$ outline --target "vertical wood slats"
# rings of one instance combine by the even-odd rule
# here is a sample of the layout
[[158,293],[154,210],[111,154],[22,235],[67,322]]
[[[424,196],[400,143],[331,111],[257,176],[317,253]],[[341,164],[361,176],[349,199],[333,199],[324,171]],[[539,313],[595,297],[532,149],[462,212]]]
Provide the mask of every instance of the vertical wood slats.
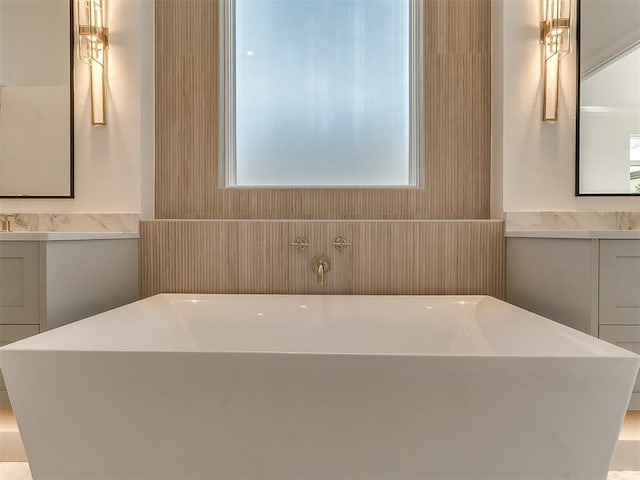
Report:
[[[355,222],[307,221],[227,221],[159,220],[141,222],[140,257],[141,293],[143,297],[159,293],[225,293],[338,294],[484,294],[505,298],[504,275],[505,250],[503,221],[359,221]],[[329,256],[332,264],[324,286],[318,286],[311,265],[313,257],[322,253]],[[306,235],[312,246],[301,255],[288,244],[299,235]],[[354,244],[340,255],[330,244],[340,233]]]
[[425,189],[225,189],[219,187],[218,130],[218,0],[156,0],[156,217],[165,219],[176,218],[202,219],[206,218],[321,219],[480,219],[489,217],[490,187],[490,0],[425,0],[425,166]]

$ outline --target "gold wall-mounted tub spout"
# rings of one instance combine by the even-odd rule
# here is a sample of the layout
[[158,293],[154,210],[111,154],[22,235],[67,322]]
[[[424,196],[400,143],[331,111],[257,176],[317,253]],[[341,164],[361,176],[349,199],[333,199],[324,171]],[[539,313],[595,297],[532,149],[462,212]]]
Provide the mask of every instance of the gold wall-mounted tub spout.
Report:
[[315,257],[312,263],[312,266],[317,276],[317,280],[318,284],[323,285],[324,283],[324,277],[326,273],[330,270],[330,262],[329,258],[325,255],[321,255]]

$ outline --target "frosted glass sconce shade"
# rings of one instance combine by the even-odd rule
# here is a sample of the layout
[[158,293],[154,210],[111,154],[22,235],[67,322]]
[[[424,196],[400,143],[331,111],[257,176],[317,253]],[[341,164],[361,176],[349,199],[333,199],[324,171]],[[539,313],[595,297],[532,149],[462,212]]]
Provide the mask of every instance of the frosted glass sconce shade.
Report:
[[558,105],[560,61],[570,50],[570,22],[571,0],[544,0],[544,20],[540,22],[540,42],[542,46],[544,91],[543,98],[543,121],[556,121],[558,117]]
[[77,0],[78,57],[90,67],[90,89],[92,125],[106,125],[106,52],[108,48],[108,29],[105,25],[104,8],[105,0]]

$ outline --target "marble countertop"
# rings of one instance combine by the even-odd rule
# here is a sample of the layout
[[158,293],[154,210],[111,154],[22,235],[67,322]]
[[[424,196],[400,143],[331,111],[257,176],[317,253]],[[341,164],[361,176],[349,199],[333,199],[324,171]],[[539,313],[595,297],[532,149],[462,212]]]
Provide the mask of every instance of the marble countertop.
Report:
[[0,232],[0,241],[65,241],[119,239],[134,239],[139,238],[139,214],[127,213],[13,213],[11,225],[12,232]]
[[508,230],[504,232],[506,237],[537,238],[562,238],[585,239],[640,239],[640,230]]
[[127,232],[46,232],[24,231],[16,232],[0,232],[0,241],[66,241],[89,240],[124,239],[135,239],[139,238],[139,233]]
[[505,237],[552,238],[601,239],[640,239],[640,212],[633,212],[563,211],[507,211],[505,215]]

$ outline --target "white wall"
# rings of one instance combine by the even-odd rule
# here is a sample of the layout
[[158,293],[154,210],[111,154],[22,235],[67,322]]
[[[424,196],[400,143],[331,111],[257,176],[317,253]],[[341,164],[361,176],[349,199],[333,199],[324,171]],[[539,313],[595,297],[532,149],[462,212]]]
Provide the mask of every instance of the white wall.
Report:
[[555,124],[548,124],[541,121],[542,86],[541,77],[541,60],[539,39],[539,22],[542,17],[542,0],[503,0],[492,5],[502,10],[503,22],[503,41],[496,45],[497,51],[493,60],[503,57],[503,65],[501,81],[503,93],[502,119],[503,209],[507,211],[569,210],[604,211],[617,210],[640,211],[640,199],[636,197],[575,197],[575,154],[576,60],[575,47],[572,53],[563,59],[561,66],[561,87],[559,111],[559,121]]
[[[107,0],[107,20],[110,31],[110,45],[108,63],[108,125],[104,127],[92,127],[90,123],[88,72],[86,65],[76,60],[75,78],[75,199],[0,199],[0,212],[93,213],[142,213],[151,216],[153,172],[153,0]],[[143,212],[143,190],[145,195]]]

